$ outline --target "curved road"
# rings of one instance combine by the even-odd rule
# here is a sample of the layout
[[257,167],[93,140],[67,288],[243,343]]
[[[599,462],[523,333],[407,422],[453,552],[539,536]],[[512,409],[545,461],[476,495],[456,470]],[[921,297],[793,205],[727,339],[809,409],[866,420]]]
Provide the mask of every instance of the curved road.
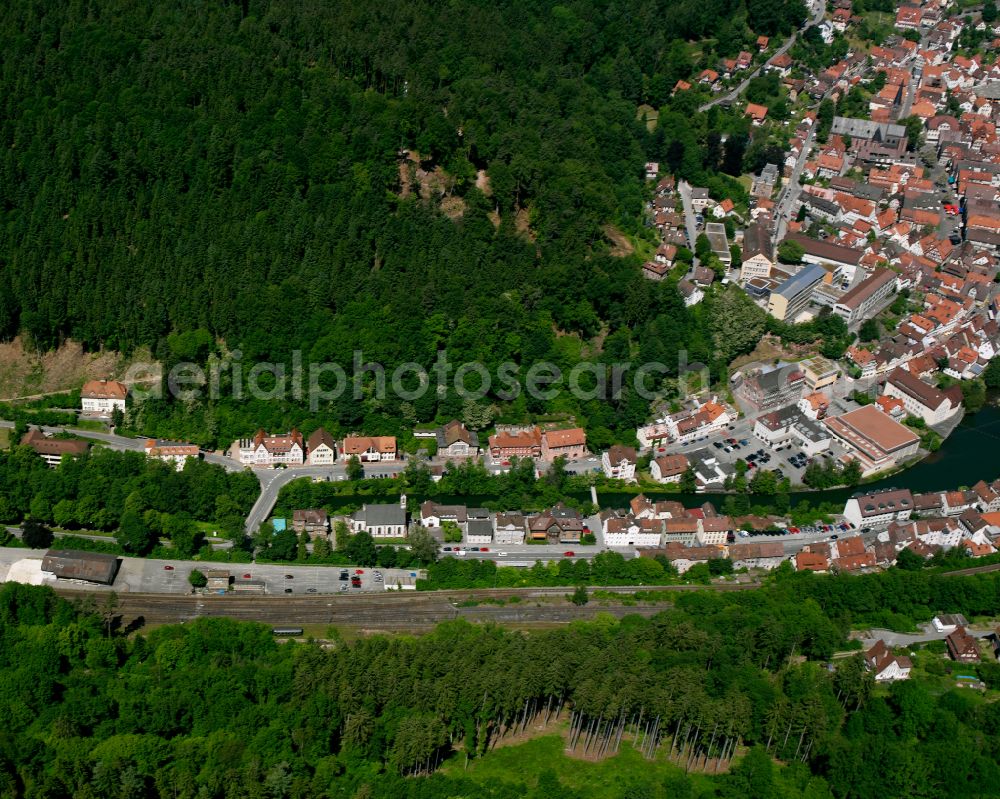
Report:
[[758,75],[764,67],[770,64],[774,59],[788,51],[796,40],[799,33],[818,24],[822,20],[826,10],[824,2],[812,2],[813,15],[799,31],[794,32],[768,60],[754,70],[733,90],[704,104],[698,108],[698,112],[703,112],[716,105],[726,102],[730,102],[744,92],[750,81]]

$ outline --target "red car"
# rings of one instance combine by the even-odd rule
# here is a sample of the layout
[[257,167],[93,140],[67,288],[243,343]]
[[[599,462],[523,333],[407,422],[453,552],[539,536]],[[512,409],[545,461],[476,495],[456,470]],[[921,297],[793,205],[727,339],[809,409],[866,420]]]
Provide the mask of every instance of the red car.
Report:
[[485,547],[483,547],[479,549],[482,552],[489,552],[489,548]]
[[567,551],[563,553],[565,557],[573,557],[575,556],[575,552],[571,551]]
[[251,574],[248,573],[243,575],[243,579],[251,579]]
[[172,571],[175,568],[171,565],[165,565],[164,568],[164,570]]
[[355,572],[356,575],[362,575],[364,574],[364,570],[362,569],[357,569]]

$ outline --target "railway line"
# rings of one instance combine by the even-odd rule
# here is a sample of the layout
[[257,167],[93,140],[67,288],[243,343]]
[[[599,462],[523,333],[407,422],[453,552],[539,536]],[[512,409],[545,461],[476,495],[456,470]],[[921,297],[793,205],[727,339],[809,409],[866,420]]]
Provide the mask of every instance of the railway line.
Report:
[[[221,617],[279,625],[323,624],[392,631],[424,631],[446,620],[464,618],[470,621],[525,625],[565,624],[575,620],[591,618],[600,611],[619,617],[631,614],[652,615],[662,610],[662,605],[619,606],[592,602],[582,607],[553,601],[571,592],[573,588],[532,588],[528,589],[490,589],[344,596],[322,595],[308,597],[184,595],[124,593],[118,596],[118,610],[124,626],[154,623],[180,623],[203,617]],[[705,588],[701,586],[668,586],[647,589],[663,593],[665,603],[670,594]],[[60,595],[71,600],[94,596],[93,592],[59,589]],[[744,590],[756,584],[711,585],[716,590]],[[625,594],[633,593],[638,589],[631,587],[611,587],[607,591]],[[521,601],[501,605],[489,604],[489,600],[508,600],[515,597]],[[470,599],[484,604],[464,605]]]

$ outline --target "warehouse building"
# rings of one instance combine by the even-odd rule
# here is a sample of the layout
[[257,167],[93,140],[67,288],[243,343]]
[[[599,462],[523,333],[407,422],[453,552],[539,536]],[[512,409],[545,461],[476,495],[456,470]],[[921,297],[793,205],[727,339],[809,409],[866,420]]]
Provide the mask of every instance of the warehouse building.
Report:
[[117,557],[109,554],[70,550],[49,549],[42,560],[42,572],[53,576],[58,579],[75,580],[108,585],[113,585],[117,572],[119,563]]

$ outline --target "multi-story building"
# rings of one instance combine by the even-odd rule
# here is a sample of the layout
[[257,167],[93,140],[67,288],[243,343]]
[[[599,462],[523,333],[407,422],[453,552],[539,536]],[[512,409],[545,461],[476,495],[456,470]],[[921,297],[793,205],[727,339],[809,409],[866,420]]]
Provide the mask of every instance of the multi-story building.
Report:
[[190,443],[148,439],[144,447],[147,457],[173,464],[177,471],[181,471],[189,458],[200,458],[200,450],[198,446]]
[[81,390],[81,404],[83,413],[110,416],[115,409],[125,411],[128,389],[126,385],[120,382],[101,379],[86,382]]
[[543,432],[541,439],[541,458],[548,462],[552,462],[558,457],[562,457],[568,460],[575,460],[585,457],[587,452],[586,445],[586,433],[581,427],[561,430],[554,430]]
[[637,454],[635,448],[619,445],[614,445],[602,453],[602,469],[605,476],[611,479],[618,479],[631,482],[635,480],[635,472],[637,461]]
[[796,364],[789,364],[765,370],[757,369],[745,374],[736,389],[742,398],[759,412],[766,412],[795,403],[800,399],[805,382],[805,376]]
[[768,278],[774,265],[770,235],[765,225],[760,221],[755,221],[745,229],[742,247],[743,251],[740,278],[742,284],[753,278]]
[[464,424],[457,420],[453,420],[435,431],[435,436],[438,456],[444,458],[461,458],[478,457],[480,450],[478,434],[468,430]]
[[328,515],[326,509],[298,509],[293,512],[293,529],[297,534],[306,533],[312,539],[327,537],[330,529]]
[[61,462],[64,455],[71,456],[79,456],[87,452],[89,444],[84,441],[73,439],[62,439],[46,437],[38,428],[33,428],[22,436],[20,444],[31,448],[35,453],[41,457],[50,468],[56,468]]
[[808,306],[816,288],[823,280],[827,273],[820,265],[810,264],[805,266],[786,280],[769,295],[767,312],[779,320],[793,322]]
[[337,447],[334,439],[324,428],[320,427],[311,434],[307,441],[307,455],[309,464],[316,466],[331,465],[335,463],[337,456]]
[[804,375],[806,388],[813,392],[825,389],[835,385],[841,372],[834,363],[824,357],[817,355],[802,361],[799,366]]
[[542,437],[539,428],[533,427],[525,429],[498,429],[494,435],[489,437],[490,457],[496,461],[502,461],[514,458],[539,458],[542,453]]
[[867,405],[837,417],[824,418],[823,423],[835,439],[845,446],[852,457],[857,459],[862,468],[862,474],[866,476],[891,468],[916,454],[919,448],[920,439],[913,431],[897,422],[873,405]]
[[676,454],[662,456],[654,459],[650,464],[650,472],[653,479],[661,483],[674,483],[679,482],[689,466],[689,460],[683,455]]
[[890,489],[854,495],[846,501],[843,514],[846,520],[858,527],[883,526],[908,519],[913,511],[914,505],[913,494],[907,489]]
[[342,449],[343,456],[348,459],[356,457],[363,462],[391,462],[397,460],[397,445],[395,436],[349,436],[344,439]]
[[304,463],[304,442],[301,434],[296,428],[285,434],[269,435],[261,428],[252,439],[242,439],[237,442],[238,459],[241,464],[255,466],[269,466],[281,464],[290,465],[300,465]]
[[962,393],[959,385],[943,391],[922,381],[906,369],[897,368],[889,375],[884,390],[884,394],[901,400],[907,413],[922,419],[929,425],[935,425],[949,418],[962,407]]
[[523,544],[525,535],[525,519],[520,513],[497,513],[494,518],[494,535],[493,540],[495,544],[500,545],[506,544],[517,545]]
[[844,294],[833,306],[832,312],[844,319],[848,326],[852,327],[875,315],[883,306],[888,298],[895,293],[897,281],[895,272],[885,268],[875,269],[871,275]]

